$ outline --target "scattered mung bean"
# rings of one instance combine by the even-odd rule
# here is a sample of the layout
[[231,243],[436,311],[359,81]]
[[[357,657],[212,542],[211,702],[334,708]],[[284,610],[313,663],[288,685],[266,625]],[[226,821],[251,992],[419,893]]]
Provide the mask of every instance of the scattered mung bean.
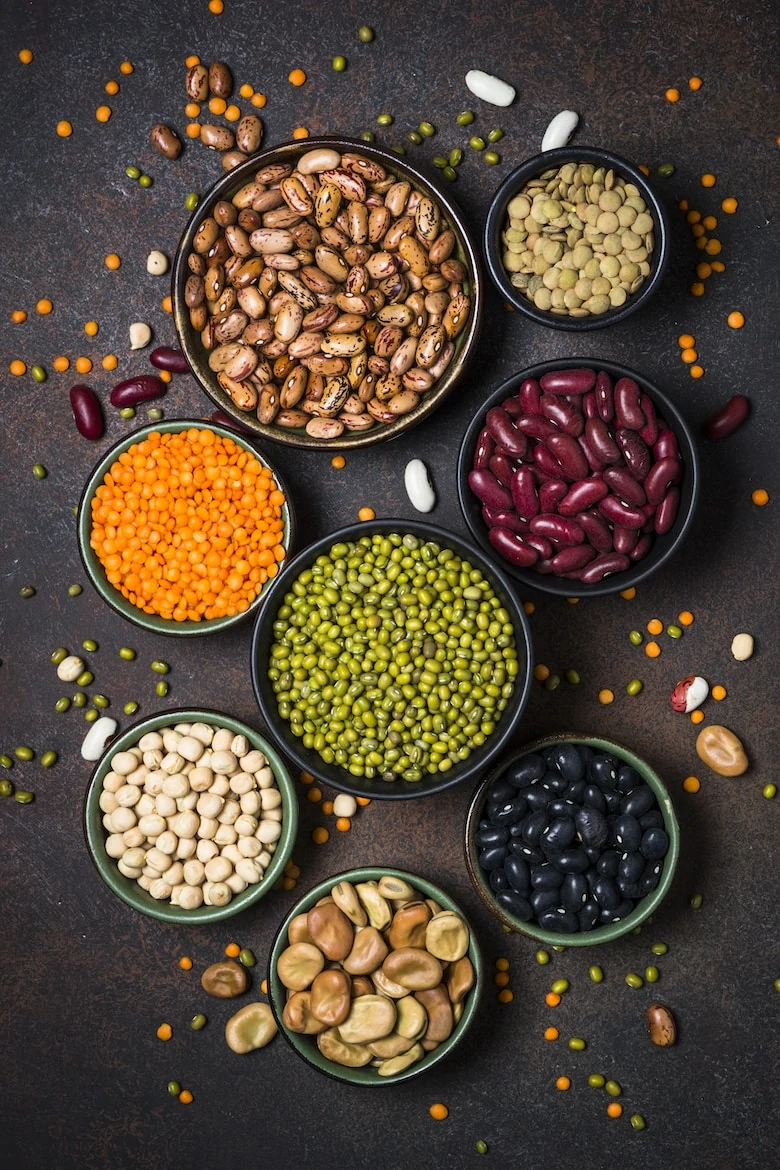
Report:
[[603,981],[604,975],[602,968],[597,965],[592,965],[589,969],[589,976],[592,982],[599,983]]
[[347,68],[347,61],[345,57],[341,55],[333,57],[332,64],[333,71],[342,72]]
[[567,669],[564,676],[567,682],[572,685],[576,685],[580,683],[581,677],[577,671],[573,669]]
[[622,1088],[618,1082],[610,1079],[605,1081],[604,1087],[607,1093],[611,1096],[616,1097],[622,1095]]
[[94,708],[89,708],[85,713],[84,718],[87,723],[92,723],[99,719],[99,711]]
[[424,121],[419,124],[418,129],[419,133],[425,137],[432,137],[435,133],[435,128],[429,121]]
[[642,644],[643,640],[643,636],[641,632],[637,630],[631,630],[629,633],[629,639],[632,644],[637,646]]
[[71,707],[71,700],[66,695],[57,700],[55,707],[55,711],[59,713],[64,713]]
[[475,1145],[475,1149],[477,1153],[482,1154],[487,1154],[489,1148],[487,1144],[484,1140],[481,1139],[476,1141]]
[[136,713],[139,709],[139,704],[134,701],[128,701],[123,708],[123,713],[128,716]]
[[776,784],[768,783],[763,787],[762,792],[763,797],[767,799],[772,799],[776,796],[777,790]]
[[19,589],[19,596],[24,599],[28,599],[35,596],[36,592],[35,588],[30,585],[26,585]]
[[44,465],[37,463],[33,466],[32,471],[34,476],[39,479],[44,479],[48,476],[48,472]]
[[629,695],[634,696],[639,694],[643,688],[642,680],[637,679],[633,679],[626,685],[626,690]]
[[119,652],[119,657],[127,661],[133,661],[136,657],[136,651],[129,647],[120,647]]
[[110,704],[110,700],[105,695],[99,694],[95,694],[93,697],[93,702],[96,708],[107,708]]
[[590,1074],[588,1078],[588,1086],[595,1088],[601,1088],[605,1086],[606,1078],[601,1074]]
[[80,687],[85,687],[91,684],[94,680],[94,676],[92,672],[88,670],[84,670],[79,674],[75,680],[77,685]]
[[82,708],[87,705],[88,697],[84,692],[76,692],[73,697],[73,706],[77,708]]
[[9,769],[13,767],[14,762],[11,756],[4,754],[0,754],[0,765],[4,768]]
[[463,152],[461,148],[455,147],[450,151],[449,160],[449,165],[452,167],[457,167],[463,161]]
[[455,120],[458,125],[463,126],[470,125],[475,120],[475,116],[473,112],[469,110],[465,110],[458,114]]
[[41,365],[35,365],[30,368],[30,373],[33,379],[38,382],[41,383],[45,381],[47,377],[46,371]]
[[207,1025],[207,1016],[203,1013],[198,1013],[191,1019],[190,1025],[191,1029],[197,1031],[201,1030]]
[[14,794],[14,798],[18,803],[27,804],[34,802],[34,795],[31,791],[25,790],[17,790]]
[[68,652],[66,648],[62,647],[58,647],[51,653],[50,660],[54,665],[58,665],[68,657]]
[[486,151],[483,157],[485,162],[489,165],[496,165],[501,161],[498,153],[494,151]]
[[561,978],[554,981],[551,985],[551,990],[554,994],[563,995],[569,988],[569,981],[563,978]]
[[155,689],[155,694],[159,697],[164,697],[168,694],[169,690],[169,684],[165,680],[161,680],[156,684]]
[[536,951],[535,957],[536,961],[539,965],[547,965],[550,961],[550,956],[548,952],[540,949]]
[[50,768],[57,762],[58,754],[56,751],[50,750],[43,753],[40,759],[40,764],[45,768]]
[[82,647],[85,651],[90,652],[94,652],[98,650],[98,643],[92,639],[85,639],[82,643]]
[[586,1047],[586,1042],[583,1038],[575,1037],[569,1038],[568,1045],[569,1049],[576,1051],[583,1051]]
[[634,972],[630,972],[625,977],[625,981],[628,986],[634,989],[637,989],[643,986],[644,981],[641,976]]
[[154,660],[151,664],[151,668],[153,672],[163,675],[168,674],[170,670],[170,665],[161,660]]
[[392,124],[394,120],[392,115],[386,112],[379,115],[376,120],[378,125],[383,126],[388,126]]
[[646,1123],[644,1117],[639,1114],[632,1114],[630,1118],[630,1123],[633,1129],[640,1131],[644,1130],[646,1127]]
[[13,784],[9,780],[4,778],[5,779],[0,780],[0,796],[5,797],[10,797],[14,792]]
[[651,965],[646,968],[644,974],[645,981],[649,983],[653,983],[658,981],[660,977],[660,972],[657,966]]
[[28,762],[32,760],[35,754],[33,749],[26,745],[21,745],[14,749],[14,754],[18,760]]
[[68,589],[68,594],[73,597],[78,596],[82,593],[82,586],[78,584],[72,584]]
[[256,964],[256,957],[250,948],[242,948],[237,956],[239,962],[245,967],[254,967]]
[[172,1096],[178,1097],[182,1091],[182,1087],[178,1081],[172,1080],[167,1083],[167,1092]]
[[476,151],[482,151],[487,147],[484,138],[474,135],[469,140],[469,146]]
[[361,42],[366,43],[372,42],[374,38],[374,30],[369,26],[365,25],[358,28],[358,36]]
[[668,636],[676,640],[683,636],[683,631],[681,627],[673,624],[666,627],[666,632]]

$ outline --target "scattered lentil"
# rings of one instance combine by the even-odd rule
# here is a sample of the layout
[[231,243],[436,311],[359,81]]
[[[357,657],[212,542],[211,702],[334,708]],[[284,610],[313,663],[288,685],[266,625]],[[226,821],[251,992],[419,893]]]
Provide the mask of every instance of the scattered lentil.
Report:
[[179,967],[183,970],[191,970],[193,965],[192,959],[188,956],[182,956],[178,961]]
[[312,832],[311,836],[314,843],[317,844],[325,844],[329,839],[330,835],[328,830],[323,826],[317,826]]
[[761,488],[762,489],[755,489],[751,494],[751,498],[754,505],[761,507],[765,506],[769,501],[769,494],[765,489]]
[[665,91],[666,100],[674,104],[680,100],[680,92],[677,88],[671,87]]
[[734,214],[738,207],[738,200],[732,197],[726,197],[721,204],[721,209],[728,214]]
[[561,1091],[567,1091],[571,1085],[571,1081],[569,1077],[565,1076],[559,1076],[555,1082],[555,1087]]
[[156,1034],[159,1039],[163,1041],[167,1041],[171,1039],[172,1035],[172,1029],[170,1024],[166,1023],[161,1023],[157,1029]]
[[547,1027],[544,1032],[544,1039],[548,1041],[556,1041],[559,1037],[559,1030],[554,1027]]
[[709,188],[714,186],[716,182],[716,176],[711,173],[704,173],[701,177],[701,183],[705,188]]
[[685,778],[682,784],[684,791],[694,794],[700,791],[701,785],[699,779],[695,776],[692,775]]
[[657,642],[650,640],[645,647],[645,653],[650,658],[656,658],[660,656],[661,652],[661,648]]
[[609,705],[615,700],[614,692],[607,688],[602,688],[598,694],[598,700],[603,705]]
[[190,1090],[185,1089],[180,1092],[178,1100],[182,1103],[187,1104],[192,1103],[193,1099],[193,1095]]
[[72,135],[73,131],[72,125],[69,121],[62,119],[56,125],[56,134],[61,137],[68,137]]
[[739,311],[732,311],[727,318],[727,323],[729,327],[736,330],[742,328],[745,323],[744,315]]
[[429,1108],[429,1113],[432,1118],[436,1120],[444,1120],[448,1117],[449,1113],[447,1106],[442,1103],[435,1103]]
[[621,1116],[623,1112],[623,1106],[618,1102],[610,1102],[606,1110],[608,1116],[612,1118],[617,1118]]

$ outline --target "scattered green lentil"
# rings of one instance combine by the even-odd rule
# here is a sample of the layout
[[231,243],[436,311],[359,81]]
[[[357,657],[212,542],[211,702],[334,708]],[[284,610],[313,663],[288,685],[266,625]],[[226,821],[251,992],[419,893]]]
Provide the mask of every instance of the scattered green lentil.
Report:
[[85,639],[82,643],[83,649],[89,652],[94,652],[98,650],[98,643],[92,639]]
[[497,152],[493,151],[486,151],[483,157],[485,162],[489,165],[497,165],[500,161],[500,156]]
[[667,162],[658,166],[657,171],[658,174],[663,177],[669,177],[675,173],[675,169],[674,164]]
[[134,701],[128,701],[123,708],[123,713],[128,716],[136,713],[139,709],[139,704]]
[[605,1077],[601,1074],[590,1074],[588,1078],[588,1086],[595,1088],[603,1088],[606,1082]]
[[64,713],[71,707],[71,700],[66,695],[57,701],[55,705],[55,711],[59,713]]
[[332,61],[332,67],[335,72],[343,72],[347,66],[347,59],[342,55],[336,55]]
[[604,1087],[607,1093],[612,1096],[616,1097],[622,1095],[622,1088],[619,1083],[613,1080],[606,1080]]
[[457,177],[457,172],[452,166],[448,165],[442,169],[442,177],[449,181],[454,181]]
[[28,804],[34,802],[34,795],[31,791],[23,790],[17,790],[14,794],[14,799],[21,804]]
[[373,29],[369,26],[364,25],[359,28],[358,32],[358,36],[361,42],[366,43],[373,41],[375,35]]
[[592,982],[599,983],[603,981],[604,975],[602,968],[596,964],[589,967],[589,976]]
[[550,674],[544,682],[545,690],[552,691],[558,688],[561,682],[561,677],[557,674]]
[[13,767],[14,762],[11,756],[3,753],[0,757],[0,766],[9,769]]
[[57,647],[52,653],[49,660],[55,665],[59,665],[68,655],[68,650],[63,647]]
[[36,592],[35,588],[31,585],[27,585],[20,588],[19,593],[20,597],[24,599],[28,599],[34,596]]
[[639,1114],[632,1114],[630,1118],[630,1123],[633,1129],[640,1131],[644,1130],[646,1127],[646,1123],[644,1117]]
[[168,1082],[167,1088],[167,1092],[172,1096],[178,1097],[182,1090],[182,1088],[179,1082],[174,1080]]
[[668,951],[668,945],[662,942],[654,943],[651,948],[652,953],[658,956],[664,956]]
[[164,697],[168,694],[169,688],[169,684],[164,680],[162,680],[157,683],[155,688],[155,692],[158,697]]
[[564,676],[567,682],[573,685],[579,684],[581,680],[580,674],[575,669],[567,669]]
[[73,697],[73,706],[80,708],[86,706],[87,700],[87,695],[83,692],[77,692]]
[[628,986],[635,989],[642,987],[644,982],[641,976],[634,972],[630,972],[625,977],[625,981]]
[[203,1013],[197,1013],[192,1019],[190,1025],[192,1030],[201,1030],[207,1023],[207,1016]]
[[125,168],[125,174],[131,179],[136,180],[140,179],[142,172],[136,165],[130,165]]
[[124,419],[131,419],[135,417],[136,412],[133,407],[128,406],[123,408],[119,411],[120,417]]
[[422,143],[422,136],[416,131],[413,130],[408,133],[407,137],[413,144],[418,145]]
[[14,749],[14,754],[18,760],[28,762],[32,760],[35,754],[32,748],[25,745],[21,745]]
[[669,625],[666,630],[667,635],[674,639],[680,639],[683,635],[683,631],[682,627],[675,625]]
[[370,131],[363,131],[360,136],[361,140],[372,144],[375,140],[375,134]]
[[449,160],[444,156],[438,155],[434,155],[432,161],[433,165],[440,169],[443,169],[449,165]]
[[256,957],[250,948],[243,948],[238,955],[238,960],[241,965],[245,967],[254,967],[256,964]]
[[9,797],[13,795],[14,789],[13,784],[7,779],[2,779],[0,782],[0,796],[5,797]]
[[568,1047],[574,1051],[583,1051],[586,1047],[586,1042],[583,1038],[577,1037],[571,1037],[568,1042]]
[[762,791],[762,795],[767,799],[773,799],[777,792],[777,787],[772,783],[768,783],[763,787]]
[[481,151],[485,149],[486,145],[485,140],[478,136],[472,136],[469,140],[469,145],[473,150]]
[[425,137],[431,137],[436,133],[435,128],[429,121],[422,121],[418,127],[419,133]]
[[463,161],[463,151],[459,147],[455,147],[450,151],[449,160],[449,166],[456,167]]
[[86,711],[84,717],[86,722],[90,723],[96,721],[99,716],[99,712],[96,708],[91,708]]
[[646,982],[651,983],[657,982],[660,977],[660,972],[658,966],[651,965],[646,968],[644,975]]
[[643,640],[643,636],[641,632],[637,630],[631,630],[628,635],[629,639],[632,644],[637,646],[642,644]]
[[153,185],[153,180],[151,176],[142,173],[138,181],[140,186],[147,189]]
[[485,1141],[480,1139],[476,1141],[475,1145],[475,1149],[477,1153],[482,1154],[486,1154],[488,1151],[488,1146]]
[[536,951],[535,957],[537,964],[542,965],[547,965],[550,961],[550,956],[548,952],[540,949]]
[[160,408],[156,407],[152,407],[147,410],[147,417],[152,421],[159,421],[163,416],[163,412]]
[[84,670],[76,679],[77,685],[81,687],[85,687],[91,684],[94,680],[94,676],[92,672],[88,670]]
[[45,768],[50,768],[57,762],[58,756],[58,752],[49,749],[48,751],[44,752],[40,759],[41,766]]
[[131,661],[135,659],[136,655],[136,651],[129,647],[124,646],[119,648],[119,657],[127,661]]
[[161,660],[154,660],[151,664],[151,668],[153,672],[164,675],[169,673],[171,667],[167,663]]
[[690,906],[695,910],[700,909],[703,903],[703,896],[700,894],[694,894],[690,900]]
[[456,123],[461,126],[466,126],[471,124],[475,120],[475,116],[473,112],[469,110],[464,110],[456,116]]
[[563,978],[560,978],[552,982],[550,990],[554,993],[560,995],[564,994],[569,988],[569,981]]
[[107,708],[110,704],[110,700],[104,695],[100,694],[93,695],[93,702],[96,708]]
[[45,381],[47,377],[46,369],[39,365],[33,365],[30,370],[30,374],[35,381],[41,383]]
[[82,586],[78,584],[72,584],[68,589],[68,594],[73,597],[78,596],[82,593]]
[[394,119],[392,115],[388,113],[381,113],[377,118],[377,124],[381,126],[388,126],[392,124]]
[[33,466],[32,471],[34,476],[39,479],[43,479],[47,477],[48,472],[44,465],[38,463]]
[[199,203],[200,198],[198,194],[194,192],[189,192],[185,198],[184,203],[186,209],[192,211],[196,209]]
[[639,694],[643,688],[643,684],[641,680],[634,678],[626,685],[626,690],[629,695],[634,696]]

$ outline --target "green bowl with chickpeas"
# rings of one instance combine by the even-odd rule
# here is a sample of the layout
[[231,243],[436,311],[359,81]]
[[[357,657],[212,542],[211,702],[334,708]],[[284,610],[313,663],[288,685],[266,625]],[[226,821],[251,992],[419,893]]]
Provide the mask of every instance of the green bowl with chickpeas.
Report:
[[90,779],[84,803],[84,831],[89,854],[106,887],[134,910],[167,923],[190,924],[223,921],[256,904],[278,883],[291,856],[298,823],[298,802],[288,769],[274,747],[252,727],[224,713],[204,708],[181,708],[150,716],[135,723],[109,742]]

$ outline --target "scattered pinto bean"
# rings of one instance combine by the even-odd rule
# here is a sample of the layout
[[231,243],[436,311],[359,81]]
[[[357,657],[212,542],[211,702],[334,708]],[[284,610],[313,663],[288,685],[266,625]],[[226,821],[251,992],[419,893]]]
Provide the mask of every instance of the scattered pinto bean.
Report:
[[164,124],[155,124],[150,133],[150,140],[155,149],[165,157],[171,159],[179,158],[182,148],[182,143],[175,131],[170,127]]
[[91,389],[82,385],[75,385],[70,390],[69,397],[76,426],[80,434],[87,439],[94,440],[102,436],[104,429],[104,421],[99,399]]
[[676,1021],[670,1009],[664,1005],[654,1003],[647,1008],[648,1029],[651,1042],[659,1046],[670,1046],[675,1043],[677,1034]]
[[736,394],[730,398],[726,404],[703,424],[703,434],[709,441],[716,441],[726,437],[738,429],[745,421],[748,415],[750,407],[749,401],[744,395]]
[[153,375],[139,375],[122,381],[115,385],[110,396],[111,404],[119,408],[135,406],[140,403],[160,397],[165,394],[166,387],[160,378]]
[[176,348],[163,346],[155,349],[150,355],[149,360],[154,367],[174,373],[189,373],[189,366],[182,352]]

